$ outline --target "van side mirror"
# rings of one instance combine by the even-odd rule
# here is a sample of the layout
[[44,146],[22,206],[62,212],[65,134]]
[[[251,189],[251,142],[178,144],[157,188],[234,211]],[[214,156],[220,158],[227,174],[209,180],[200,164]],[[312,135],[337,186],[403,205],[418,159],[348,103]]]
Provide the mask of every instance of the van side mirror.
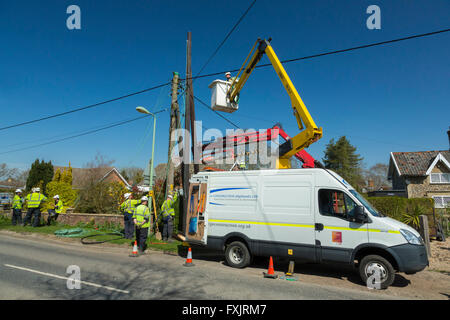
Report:
[[360,223],[366,223],[368,220],[368,218],[365,212],[364,211],[364,207],[362,206],[356,206],[355,211],[355,222]]

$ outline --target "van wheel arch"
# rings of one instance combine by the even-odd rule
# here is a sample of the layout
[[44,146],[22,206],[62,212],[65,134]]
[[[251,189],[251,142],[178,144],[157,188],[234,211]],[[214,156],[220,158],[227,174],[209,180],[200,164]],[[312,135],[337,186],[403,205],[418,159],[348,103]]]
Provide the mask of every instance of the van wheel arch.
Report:
[[392,266],[396,272],[400,271],[400,267],[398,262],[396,258],[387,250],[387,247],[381,246],[364,246],[358,249],[356,249],[351,262],[354,263],[355,259],[358,263],[357,267],[364,257],[368,256],[369,255],[377,255],[382,257],[388,261]]

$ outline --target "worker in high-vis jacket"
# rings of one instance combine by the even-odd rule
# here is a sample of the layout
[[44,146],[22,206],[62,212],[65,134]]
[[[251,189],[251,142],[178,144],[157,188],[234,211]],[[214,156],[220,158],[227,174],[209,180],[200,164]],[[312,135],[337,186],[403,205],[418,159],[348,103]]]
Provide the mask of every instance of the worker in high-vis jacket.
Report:
[[174,206],[178,196],[178,192],[176,190],[174,195],[173,196],[171,191],[169,193],[161,208],[161,217],[163,224],[163,232],[162,237],[164,241],[172,241],[173,223],[173,222],[175,218],[175,213]]
[[56,221],[60,213],[62,213],[63,209],[63,203],[60,199],[59,195],[56,195],[53,197],[54,201],[54,209],[50,209],[48,210],[48,214],[47,225],[50,225],[52,220],[54,219]]
[[15,195],[13,199],[12,208],[12,225],[21,224],[22,224],[22,208],[24,200],[22,196],[22,190],[20,189],[16,189],[15,191]]
[[[27,203],[28,210],[26,216],[24,220],[23,225],[24,226],[28,223],[32,224],[33,227],[39,227],[41,215],[40,208],[41,203],[47,200],[47,197],[40,193],[40,189],[41,188],[37,187],[32,189],[32,193],[27,195],[25,199]],[[33,216],[33,220],[32,222],[32,218]]]
[[136,240],[138,243],[138,254],[142,254],[144,251],[150,225],[150,221],[151,215],[148,206],[148,196],[143,196],[140,200],[141,204],[134,208],[134,212],[132,217],[134,222],[136,234]]
[[133,239],[134,231],[134,229],[133,214],[136,206],[142,202],[139,200],[134,200],[133,197],[132,193],[127,193],[124,195],[125,201],[121,204],[120,208],[124,215],[124,222],[125,238],[128,239]]

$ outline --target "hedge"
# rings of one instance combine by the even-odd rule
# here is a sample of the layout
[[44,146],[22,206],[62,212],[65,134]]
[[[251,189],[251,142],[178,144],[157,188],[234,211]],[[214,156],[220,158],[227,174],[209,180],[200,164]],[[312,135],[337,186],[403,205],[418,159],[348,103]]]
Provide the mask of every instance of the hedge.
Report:
[[392,197],[367,197],[368,201],[379,211],[383,214],[394,219],[398,220],[403,222],[403,215],[405,214],[412,213],[415,207],[418,206],[422,207],[424,210],[424,214],[428,216],[429,225],[430,227],[434,226],[433,212],[434,204],[434,199],[430,198],[414,198]]

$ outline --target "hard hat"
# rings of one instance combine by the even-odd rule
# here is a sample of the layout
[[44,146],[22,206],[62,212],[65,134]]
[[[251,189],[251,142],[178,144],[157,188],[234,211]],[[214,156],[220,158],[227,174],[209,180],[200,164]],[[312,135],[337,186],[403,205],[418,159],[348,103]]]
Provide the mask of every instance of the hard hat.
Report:
[[225,76],[230,75],[231,77],[231,73],[230,72],[227,72],[226,71]]
[[173,199],[173,195],[172,194],[168,194],[168,198]]
[[34,192],[40,192],[40,188],[39,187],[35,187],[37,188],[34,188]]
[[59,195],[56,195],[52,198],[56,199],[59,199]]
[[131,195],[131,193],[125,193],[124,196],[127,200]]
[[148,197],[147,196],[143,196],[141,199],[141,201],[148,201]]
[[15,193],[22,193],[22,190],[21,189],[17,189],[16,188]]

